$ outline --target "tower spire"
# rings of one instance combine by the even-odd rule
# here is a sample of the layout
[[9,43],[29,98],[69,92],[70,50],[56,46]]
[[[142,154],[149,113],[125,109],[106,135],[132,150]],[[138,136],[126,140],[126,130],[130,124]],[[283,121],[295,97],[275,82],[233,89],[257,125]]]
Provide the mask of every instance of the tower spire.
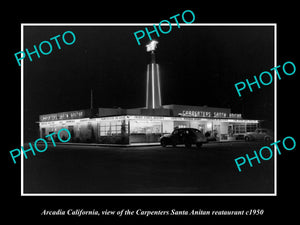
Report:
[[147,80],[146,101],[146,108],[155,109],[155,108],[159,108],[162,106],[161,101],[160,81],[159,68],[158,64],[156,62],[155,55],[155,51],[157,47],[158,42],[156,40],[152,40],[147,46],[146,44],[147,52],[151,52],[151,63],[147,65]]

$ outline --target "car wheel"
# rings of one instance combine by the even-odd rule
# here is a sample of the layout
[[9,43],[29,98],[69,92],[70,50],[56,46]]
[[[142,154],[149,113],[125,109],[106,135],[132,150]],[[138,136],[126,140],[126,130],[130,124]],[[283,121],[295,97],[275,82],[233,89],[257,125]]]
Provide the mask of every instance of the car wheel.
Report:
[[188,142],[186,143],[185,144],[186,149],[187,148],[191,148],[191,146],[192,144]]
[[199,150],[202,146],[202,143],[197,143],[196,145]]
[[245,141],[249,141],[250,139],[247,135],[245,138]]
[[164,147],[168,146],[167,145],[166,141],[167,140],[163,139],[159,142],[161,142],[161,146]]
[[265,137],[265,141],[270,141],[270,137]]

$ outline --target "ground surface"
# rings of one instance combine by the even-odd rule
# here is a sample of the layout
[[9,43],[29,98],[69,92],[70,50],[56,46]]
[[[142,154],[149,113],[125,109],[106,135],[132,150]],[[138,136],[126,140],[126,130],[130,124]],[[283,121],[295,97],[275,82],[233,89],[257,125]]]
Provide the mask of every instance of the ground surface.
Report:
[[258,150],[263,146],[269,144],[264,142],[238,142],[236,143],[208,143],[199,150],[195,148],[187,149],[183,146],[165,148],[158,146],[136,147],[107,147],[91,146],[59,145],[49,148],[46,152],[31,156],[24,162],[24,193],[273,193],[274,181],[274,169],[273,159],[258,164],[256,160],[252,161],[253,167],[246,165],[242,167],[242,172],[238,172],[234,159],[247,153],[253,157],[253,150]]

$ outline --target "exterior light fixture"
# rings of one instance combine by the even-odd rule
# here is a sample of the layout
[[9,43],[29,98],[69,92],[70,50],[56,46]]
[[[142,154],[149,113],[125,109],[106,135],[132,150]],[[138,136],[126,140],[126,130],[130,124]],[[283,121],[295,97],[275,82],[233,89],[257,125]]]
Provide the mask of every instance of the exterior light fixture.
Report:
[[155,50],[158,43],[158,41],[154,40],[152,40],[147,46],[146,44],[147,52],[150,52],[151,50],[151,52]]

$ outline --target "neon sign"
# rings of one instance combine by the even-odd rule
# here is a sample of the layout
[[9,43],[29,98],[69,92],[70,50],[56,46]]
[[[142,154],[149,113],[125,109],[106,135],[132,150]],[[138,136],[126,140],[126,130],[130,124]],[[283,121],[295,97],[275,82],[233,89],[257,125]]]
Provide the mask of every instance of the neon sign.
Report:
[[72,119],[77,119],[82,118],[86,115],[85,114],[83,110],[81,111],[76,111],[66,112],[58,113],[54,114],[40,115],[40,122],[49,121],[59,120]]
[[188,117],[198,117],[215,118],[242,118],[242,115],[240,114],[230,113],[222,112],[218,112],[200,111],[188,110],[184,110],[180,113],[178,113],[179,116]]

